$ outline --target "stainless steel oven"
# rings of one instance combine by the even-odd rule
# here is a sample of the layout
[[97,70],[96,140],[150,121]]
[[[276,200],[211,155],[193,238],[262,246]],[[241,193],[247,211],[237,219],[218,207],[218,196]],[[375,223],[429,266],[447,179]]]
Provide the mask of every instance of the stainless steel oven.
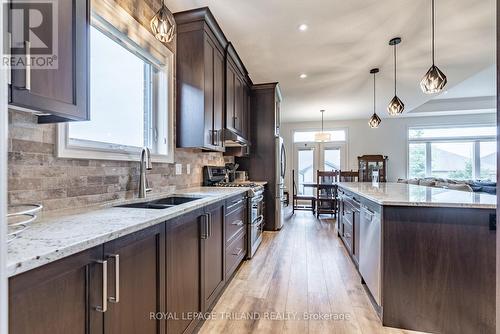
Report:
[[262,241],[262,236],[264,221],[264,191],[265,190],[261,189],[254,192],[253,196],[249,197],[249,218],[250,216],[248,227],[248,249],[247,258],[252,258]]

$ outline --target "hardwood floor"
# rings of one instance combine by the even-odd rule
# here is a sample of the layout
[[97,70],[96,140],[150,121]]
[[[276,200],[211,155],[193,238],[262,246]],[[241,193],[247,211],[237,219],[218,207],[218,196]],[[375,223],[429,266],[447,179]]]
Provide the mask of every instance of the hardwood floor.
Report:
[[[299,212],[287,222],[280,232],[265,232],[262,244],[253,259],[242,264],[236,275],[214,308],[212,318],[206,321],[199,333],[338,333],[389,334],[417,333],[382,326],[360,282],[360,278],[337,236],[334,219],[323,219],[319,222],[310,212]],[[304,315],[320,315],[331,319],[307,319]]]

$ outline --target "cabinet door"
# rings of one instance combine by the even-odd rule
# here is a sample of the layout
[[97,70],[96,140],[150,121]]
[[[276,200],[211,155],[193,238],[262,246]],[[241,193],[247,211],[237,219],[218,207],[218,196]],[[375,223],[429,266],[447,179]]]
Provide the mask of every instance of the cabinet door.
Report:
[[224,72],[224,57],[222,53],[215,47],[213,61],[214,77],[213,94],[214,92],[213,100],[214,102],[213,127],[215,138],[215,143],[219,150],[222,150],[224,147],[224,142],[222,137],[223,133],[224,123],[224,91],[225,87]]
[[226,65],[226,128],[230,129],[235,131],[235,113],[236,91],[235,89],[236,85],[236,70],[234,66],[228,58]]
[[244,97],[244,93],[245,85],[244,81],[241,76],[237,75],[235,77],[235,85],[234,92],[235,90],[234,117],[234,129],[238,134],[242,134],[242,129],[244,118],[244,105],[246,100]]
[[206,226],[202,231],[202,273],[203,295],[203,310],[206,311],[212,306],[224,284],[224,255],[225,251],[224,228],[224,205],[221,203],[207,209],[207,214],[204,220]]
[[167,334],[174,334],[187,333],[193,331],[199,320],[181,316],[191,313],[202,311],[201,299],[200,268],[200,224],[201,218],[200,213],[195,212],[183,216],[166,223],[167,229],[166,235],[167,283],[167,312],[173,316],[177,316],[177,318],[167,320]]
[[216,137],[214,133],[214,59],[214,47],[209,37],[205,35],[204,50],[204,99],[204,123],[205,121],[204,130],[204,148],[214,148],[216,145]]
[[149,333],[154,334],[165,333],[165,321],[150,319],[150,312],[165,312],[165,224],[160,224],[155,226],[110,242],[104,245],[104,254],[108,264],[108,311],[104,314],[105,320],[105,334]]
[[[96,310],[96,306],[102,306],[102,292],[103,280],[102,273],[103,265],[94,261],[102,259],[102,247],[97,247],[13,277],[9,281],[9,332],[19,334],[59,334],[70,333],[75,334],[102,333],[103,319],[103,313]],[[91,316],[87,322],[87,311]]]
[[[12,69],[12,81],[10,93],[10,103],[15,106],[50,114],[49,116],[39,116],[39,123],[47,123],[74,120],[89,120],[88,103],[88,82],[89,40],[88,31],[90,0],[76,0],[72,1],[57,1],[57,22],[58,26],[57,33],[57,49],[53,43],[57,58],[58,65],[55,69],[37,68]],[[35,56],[37,51],[34,47],[36,41],[25,41],[23,53]],[[16,41],[25,39],[24,36],[15,36],[15,31],[19,31],[19,27],[11,27],[13,34],[12,39]],[[31,42],[31,48],[26,42]],[[9,19],[12,25],[12,18]]]

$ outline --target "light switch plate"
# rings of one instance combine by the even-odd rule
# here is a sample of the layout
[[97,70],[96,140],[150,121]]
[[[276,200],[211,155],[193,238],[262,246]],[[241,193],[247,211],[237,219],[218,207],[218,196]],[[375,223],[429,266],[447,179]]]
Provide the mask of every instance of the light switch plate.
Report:
[[191,166],[192,165],[188,164],[186,166],[186,171],[189,176],[191,173]]
[[182,173],[182,164],[177,164],[175,165],[176,169],[176,175],[181,175]]

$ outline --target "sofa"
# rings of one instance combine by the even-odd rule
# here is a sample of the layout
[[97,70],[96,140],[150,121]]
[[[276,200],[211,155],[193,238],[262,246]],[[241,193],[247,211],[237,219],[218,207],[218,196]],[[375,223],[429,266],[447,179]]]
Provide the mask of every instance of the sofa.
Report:
[[462,191],[473,192],[482,192],[492,194],[496,194],[496,182],[488,181],[460,180],[447,179],[439,178],[429,177],[427,178],[399,179],[398,178],[398,183],[412,184],[432,187],[449,189]]

